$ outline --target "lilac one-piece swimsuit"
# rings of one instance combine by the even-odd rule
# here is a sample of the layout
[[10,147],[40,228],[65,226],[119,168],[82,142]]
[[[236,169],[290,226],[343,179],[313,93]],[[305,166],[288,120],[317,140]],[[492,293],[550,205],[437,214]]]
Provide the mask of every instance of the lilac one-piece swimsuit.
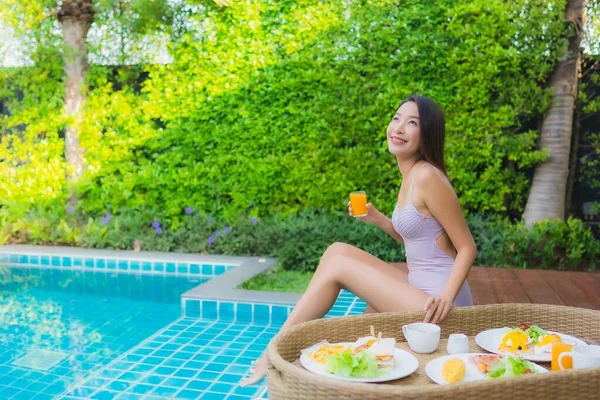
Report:
[[[392,217],[392,223],[395,230],[404,239],[408,269],[408,282],[432,297],[440,296],[449,278],[454,259],[443,251],[437,244],[437,240],[445,231],[441,224],[434,217],[423,215],[417,210],[412,202],[412,194],[417,170],[414,174],[406,205],[401,211],[396,204]],[[473,304],[469,285],[466,279],[454,302],[454,306],[469,306]]]

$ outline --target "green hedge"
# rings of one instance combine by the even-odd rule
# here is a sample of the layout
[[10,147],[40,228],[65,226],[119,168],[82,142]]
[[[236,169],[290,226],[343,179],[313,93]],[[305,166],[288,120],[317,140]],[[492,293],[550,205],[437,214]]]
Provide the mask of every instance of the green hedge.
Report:
[[[0,242],[79,246],[93,248],[132,249],[135,241],[140,240],[142,250],[184,252],[211,254],[266,256],[279,257],[282,268],[305,272],[314,270],[318,264],[320,257],[330,244],[337,241],[352,244],[388,262],[405,260],[404,247],[377,228],[354,220],[346,214],[333,215],[306,211],[293,216],[272,216],[258,219],[253,217],[241,218],[229,222],[189,210],[180,210],[181,224],[175,229],[170,228],[170,220],[164,213],[133,210],[115,216],[99,215],[95,218],[83,215],[76,209],[71,213],[64,211],[58,213],[30,212],[14,223],[3,221]],[[506,220],[475,215],[469,217],[468,221],[478,246],[477,265],[588,271],[596,270],[600,254],[600,240],[596,239],[580,220],[570,219],[565,223],[558,221],[543,222],[528,228],[519,223],[513,224]]]
[[[142,66],[141,76],[135,68],[110,69],[92,65],[87,79],[90,86],[81,138],[88,170],[80,188],[80,208],[91,213],[124,209],[141,209],[153,204],[171,218],[173,228],[185,222],[179,211],[187,205],[227,217],[252,213],[262,216],[290,213],[309,208],[331,211],[343,208],[348,191],[364,188],[376,204],[393,204],[400,182],[393,157],[387,152],[384,131],[400,100],[412,91],[432,96],[445,108],[448,124],[447,161],[451,178],[468,212],[520,212],[528,189],[527,169],[545,156],[534,149],[538,132],[528,122],[536,119],[547,107],[549,93],[544,89],[562,43],[564,0],[533,1],[475,0],[412,1],[400,6],[392,0],[333,2],[310,0],[262,0],[236,3],[227,9],[197,8],[172,36],[167,46],[173,63]],[[62,203],[66,197],[62,137],[62,74],[55,49],[37,53],[32,69],[2,71],[2,79],[11,82],[10,88],[0,92],[11,115],[0,119],[3,135],[0,148],[0,205]]]

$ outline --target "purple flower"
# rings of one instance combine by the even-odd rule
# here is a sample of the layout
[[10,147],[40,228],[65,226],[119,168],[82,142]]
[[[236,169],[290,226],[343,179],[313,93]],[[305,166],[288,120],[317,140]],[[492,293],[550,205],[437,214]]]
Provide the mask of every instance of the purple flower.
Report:
[[102,219],[102,224],[107,224],[109,221],[111,217],[111,213],[110,212],[106,212],[105,216]]
[[220,232],[218,231],[216,231],[214,235],[215,237],[219,237],[220,236]]
[[155,228],[156,235],[157,234],[159,234],[159,236],[162,232],[162,228],[159,226]]
[[200,212],[198,212],[197,211],[196,216],[200,216]]
[[152,228],[153,226],[156,230],[157,229],[161,227],[160,225],[160,222],[156,220],[152,223]]
[[185,208],[185,212],[188,216],[189,215],[193,214],[193,209],[191,207],[187,207]]
[[210,236],[207,241],[208,241],[209,245],[210,244],[214,243],[215,240],[213,236]]
[[228,226],[224,228],[224,232],[226,233],[230,233],[231,231],[231,227]]
[[213,219],[209,217],[208,219],[207,217],[207,223],[209,223],[209,224],[213,222]]
[[69,213],[73,213],[74,212],[74,208],[71,204],[67,209],[67,210]]
[[256,217],[252,217],[251,222],[252,224],[256,224],[258,223],[258,219]]

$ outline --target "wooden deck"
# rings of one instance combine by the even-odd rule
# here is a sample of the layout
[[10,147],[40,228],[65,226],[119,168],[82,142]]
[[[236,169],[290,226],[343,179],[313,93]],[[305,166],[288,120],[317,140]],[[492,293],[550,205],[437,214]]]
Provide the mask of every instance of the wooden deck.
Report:
[[554,304],[588,308],[600,310],[600,273],[535,270],[477,267],[473,267],[468,277],[468,281],[471,288],[474,304],[478,305],[483,304],[506,303],[516,302],[523,303]]

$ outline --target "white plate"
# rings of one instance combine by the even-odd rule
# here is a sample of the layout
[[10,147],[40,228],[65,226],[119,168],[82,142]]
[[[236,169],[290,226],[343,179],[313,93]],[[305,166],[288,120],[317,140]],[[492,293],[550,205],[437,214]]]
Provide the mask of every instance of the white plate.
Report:
[[[475,338],[476,343],[485,350],[495,354],[519,356],[529,361],[546,362],[551,362],[551,353],[539,353],[541,354],[529,353],[525,354],[519,353],[514,353],[498,350],[499,347],[505,334],[512,329],[506,327],[504,328],[499,328],[491,329],[478,333]],[[568,340],[573,342],[577,345],[585,345],[586,343],[575,337],[562,333],[551,331],[546,331],[549,333],[555,334],[559,336],[564,340]]]
[[[347,377],[340,375],[328,373],[325,370],[324,365],[320,364],[303,353],[300,358],[300,361],[303,367],[312,372],[319,375],[340,380],[356,382],[367,382],[371,383],[376,382],[385,382],[405,377],[415,372],[419,365],[418,359],[411,354],[401,349],[397,348],[394,357],[394,366],[389,373],[383,376],[372,378],[361,378]],[[354,343],[335,343],[335,345],[344,345],[349,346]]]
[[[478,368],[469,361],[469,357],[476,355],[490,355],[487,353],[466,353],[462,354],[458,354],[442,356],[430,361],[425,368],[426,375],[437,384],[444,385],[450,384],[442,377],[442,368],[444,363],[450,359],[457,358],[461,359],[465,364],[465,376],[461,382],[471,382],[486,379],[485,374],[479,371]],[[534,363],[537,372],[542,373],[548,372],[546,369]]]

